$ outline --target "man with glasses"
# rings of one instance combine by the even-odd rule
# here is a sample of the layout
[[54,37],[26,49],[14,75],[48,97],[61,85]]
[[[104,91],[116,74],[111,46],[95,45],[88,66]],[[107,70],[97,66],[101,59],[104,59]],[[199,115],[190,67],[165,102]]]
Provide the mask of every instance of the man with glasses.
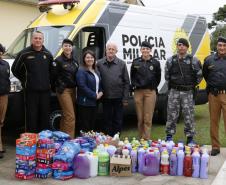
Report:
[[182,108],[182,111],[185,123],[184,132],[187,138],[187,144],[194,142],[193,138],[195,134],[194,106],[194,94],[195,86],[201,82],[202,78],[202,67],[200,61],[195,57],[189,54],[188,53],[189,44],[188,40],[184,38],[180,38],[177,42],[177,53],[168,59],[167,60],[165,68],[165,78],[168,83],[169,90],[167,110],[166,136],[166,140],[172,140],[173,136],[176,132],[176,126],[181,108]]
[[226,38],[222,37],[219,37],[217,43],[217,51],[216,53],[209,56],[204,60],[203,71],[203,75],[206,81],[207,85],[208,98],[209,102],[210,122],[210,133],[211,137],[212,147],[211,155],[214,156],[218,155],[220,152],[219,131],[219,123],[221,115],[221,110],[223,113],[223,117],[225,130],[226,132]]
[[161,70],[159,61],[153,58],[151,54],[152,48],[152,47],[149,42],[143,41],[141,45],[141,57],[134,59],[134,60],[131,67],[131,81],[132,87],[134,91],[134,97],[136,108],[138,123],[138,125],[139,137],[148,140],[150,139],[151,130],[153,113],[154,111],[156,100],[157,88],[160,82],[161,78]]

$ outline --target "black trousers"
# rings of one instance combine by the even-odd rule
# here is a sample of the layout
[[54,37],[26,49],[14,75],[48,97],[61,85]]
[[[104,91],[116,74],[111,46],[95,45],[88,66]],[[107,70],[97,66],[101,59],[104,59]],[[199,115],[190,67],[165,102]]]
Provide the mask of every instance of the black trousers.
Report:
[[25,115],[26,119],[25,122],[25,126],[26,132],[39,132],[43,130],[44,129],[49,129],[49,121],[50,101],[50,91],[32,91],[26,90],[25,93],[25,106],[26,104],[25,111]]
[[123,115],[123,108],[122,99],[104,99],[103,102],[103,113],[105,130],[106,134],[111,135],[109,136],[114,136],[116,133],[121,132],[122,127]]
[[85,131],[85,132],[90,131],[95,129],[95,124],[97,113],[97,107],[95,106],[86,106],[78,105],[77,108],[77,122],[79,130],[78,128],[79,132],[80,130]]

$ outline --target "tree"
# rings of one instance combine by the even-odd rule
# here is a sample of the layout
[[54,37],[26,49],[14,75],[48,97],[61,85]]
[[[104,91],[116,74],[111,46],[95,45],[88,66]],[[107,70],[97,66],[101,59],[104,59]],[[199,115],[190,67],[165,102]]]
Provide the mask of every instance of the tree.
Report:
[[211,49],[212,51],[216,51],[216,47],[217,39],[219,36],[223,36],[226,37],[226,3],[224,6],[219,8],[217,12],[213,14],[213,20],[209,23],[208,24],[208,28],[211,29],[215,28],[211,35]]

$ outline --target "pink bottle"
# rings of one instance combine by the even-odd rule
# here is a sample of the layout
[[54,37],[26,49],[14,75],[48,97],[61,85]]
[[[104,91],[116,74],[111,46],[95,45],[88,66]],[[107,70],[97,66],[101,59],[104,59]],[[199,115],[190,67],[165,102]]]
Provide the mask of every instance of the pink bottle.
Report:
[[144,159],[143,174],[147,176],[154,176],[159,174],[158,168],[159,164],[157,156],[154,154],[154,150],[151,150],[144,155]]
[[90,162],[88,157],[85,153],[81,153],[79,154],[75,157],[74,166],[74,173],[75,177],[82,178],[80,179],[85,179],[90,177]]

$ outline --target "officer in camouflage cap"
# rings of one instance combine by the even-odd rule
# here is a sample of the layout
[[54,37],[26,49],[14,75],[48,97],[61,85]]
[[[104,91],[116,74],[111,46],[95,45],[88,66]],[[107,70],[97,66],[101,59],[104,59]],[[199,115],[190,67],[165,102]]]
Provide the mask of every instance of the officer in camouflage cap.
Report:
[[167,60],[165,68],[165,78],[169,85],[168,105],[167,110],[166,136],[166,140],[172,140],[173,135],[176,133],[176,126],[180,111],[181,107],[185,123],[184,132],[187,138],[187,144],[193,142],[193,137],[195,133],[194,108],[194,103],[193,94],[196,85],[200,83],[202,79],[202,67],[200,61],[195,57],[187,53],[189,47],[189,43],[185,38],[180,38],[177,43],[177,54],[174,55]]

